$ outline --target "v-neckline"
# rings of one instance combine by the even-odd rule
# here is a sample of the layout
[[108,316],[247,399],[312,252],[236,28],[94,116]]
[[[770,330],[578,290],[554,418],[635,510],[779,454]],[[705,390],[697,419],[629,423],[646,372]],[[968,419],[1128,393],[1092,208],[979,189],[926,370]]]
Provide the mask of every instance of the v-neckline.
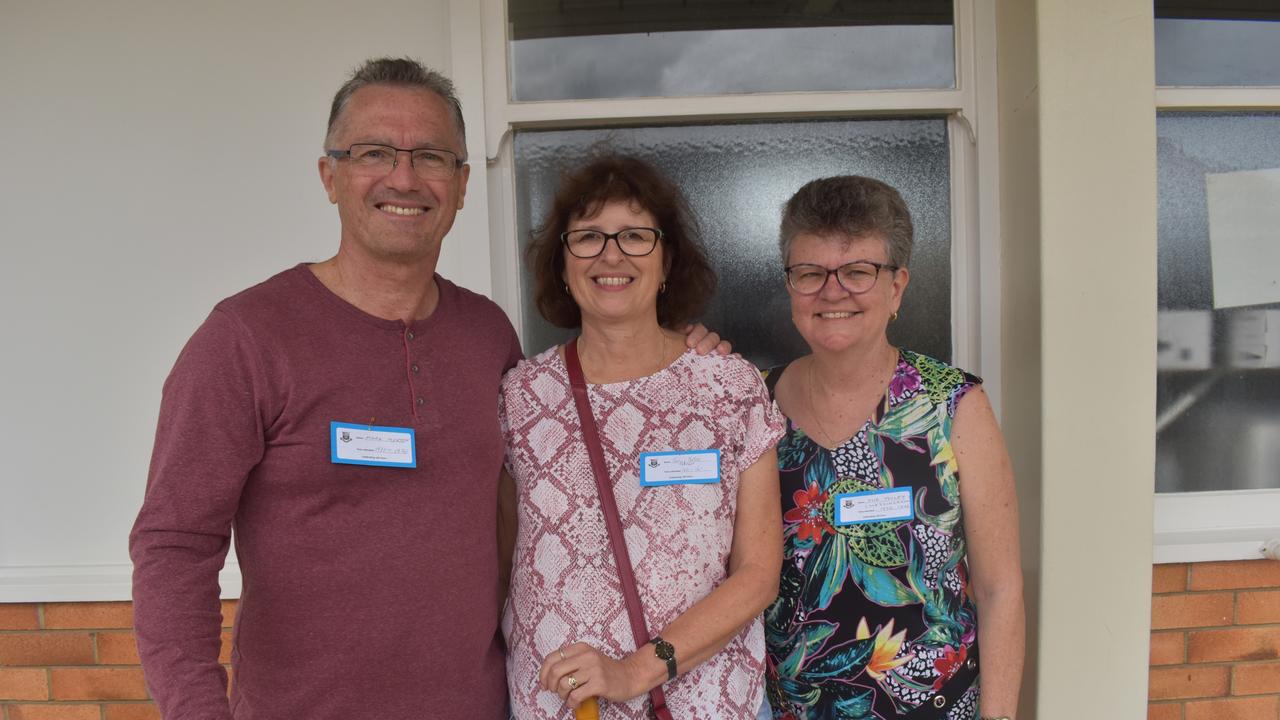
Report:
[[[894,381],[897,377],[904,359],[901,348],[898,348],[894,367],[889,380],[879,400],[873,407],[872,414],[848,436],[838,442],[834,446],[829,447],[818,441],[814,435],[807,429],[799,425],[789,416],[784,415],[788,429],[800,430],[808,441],[830,454],[847,445],[866,432],[868,428],[879,424],[886,414],[891,402],[891,394]],[[794,361],[784,366],[778,379],[793,365]]]

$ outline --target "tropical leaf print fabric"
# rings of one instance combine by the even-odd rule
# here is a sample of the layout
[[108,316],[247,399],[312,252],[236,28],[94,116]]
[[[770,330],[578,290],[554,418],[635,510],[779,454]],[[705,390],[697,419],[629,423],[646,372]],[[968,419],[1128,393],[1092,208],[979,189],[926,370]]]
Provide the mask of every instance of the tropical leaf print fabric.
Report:
[[[926,356],[901,350],[895,374],[875,415],[856,435],[831,451],[819,445],[789,421],[778,451],[784,515],[784,557],[779,596],[764,615],[770,665],[769,690],[775,718],[889,719],[899,717],[928,701],[977,650],[977,612],[967,594],[968,575],[959,491],[959,470],[951,444],[951,427],[957,403],[981,379]],[[834,502],[838,495],[910,487],[914,519],[838,525]],[[947,701],[946,718],[974,718],[977,713],[978,687],[977,683]],[[786,368],[771,370],[770,387]]]

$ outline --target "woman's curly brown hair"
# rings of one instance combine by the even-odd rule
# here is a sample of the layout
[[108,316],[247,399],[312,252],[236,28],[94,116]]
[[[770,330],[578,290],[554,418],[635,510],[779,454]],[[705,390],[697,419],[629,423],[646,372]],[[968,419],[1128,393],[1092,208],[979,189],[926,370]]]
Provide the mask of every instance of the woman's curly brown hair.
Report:
[[699,242],[697,226],[686,201],[676,186],[651,164],[634,157],[607,153],[564,175],[544,225],[537,229],[527,254],[533,277],[535,303],[544,319],[559,327],[572,328],[581,326],[581,312],[573,297],[564,290],[563,272],[565,267],[561,235],[574,218],[592,218],[606,203],[617,201],[632,203],[653,215],[662,237],[666,268],[666,288],[657,297],[657,316],[660,326],[671,328],[697,317],[715,291],[716,277]]

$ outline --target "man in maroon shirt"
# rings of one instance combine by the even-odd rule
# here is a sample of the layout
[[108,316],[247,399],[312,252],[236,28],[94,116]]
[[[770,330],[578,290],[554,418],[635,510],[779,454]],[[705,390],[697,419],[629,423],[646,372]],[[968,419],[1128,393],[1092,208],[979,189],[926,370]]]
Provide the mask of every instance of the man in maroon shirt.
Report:
[[[504,453],[496,406],[501,375],[521,358],[518,339],[498,306],[434,273],[443,241],[463,203],[469,171],[461,110],[450,80],[408,59],[379,59],[365,63],[334,97],[319,174],[330,200],[338,206],[342,232],[337,255],[320,263],[298,265],[219,303],[186,345],[166,381],[146,495],[130,539],[137,643],[149,686],[165,720],[505,719],[506,691],[498,626],[500,604],[496,485]],[[227,676],[220,664],[219,573],[233,528],[243,583],[231,656],[235,681],[227,696]],[[689,339],[704,353],[719,340],[699,326]]]
[[[495,408],[500,378],[521,356],[515,332],[497,305],[434,274],[442,243],[462,205],[469,173],[461,111],[450,81],[412,61],[385,59],[367,62],[336,95],[318,173],[342,220],[338,254],[322,262],[294,267],[218,304],[181,353],[165,385],[146,497],[130,538],[138,646],[150,689],[166,720],[504,718],[506,702],[503,662],[497,632],[500,604],[495,523],[502,442]],[[226,674],[219,664],[219,572],[234,527],[243,584],[232,654],[235,682],[228,699]]]

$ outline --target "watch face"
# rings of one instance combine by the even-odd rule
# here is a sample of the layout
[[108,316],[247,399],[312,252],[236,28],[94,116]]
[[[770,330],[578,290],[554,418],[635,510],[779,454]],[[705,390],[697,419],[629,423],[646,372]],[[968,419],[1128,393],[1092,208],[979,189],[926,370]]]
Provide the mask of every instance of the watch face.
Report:
[[655,642],[655,653],[658,658],[664,660],[668,660],[674,658],[674,647],[668,642],[659,640]]

